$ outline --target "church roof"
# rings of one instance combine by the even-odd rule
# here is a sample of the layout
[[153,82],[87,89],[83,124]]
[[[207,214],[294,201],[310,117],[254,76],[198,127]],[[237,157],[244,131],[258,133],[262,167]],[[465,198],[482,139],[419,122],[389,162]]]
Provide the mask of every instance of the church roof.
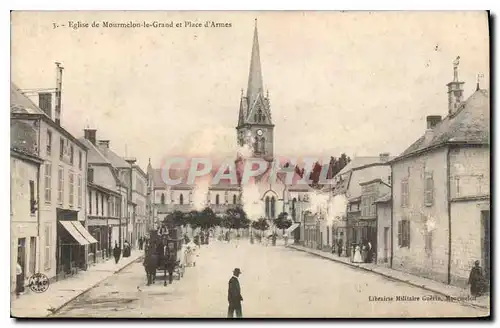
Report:
[[252,107],[254,103],[257,99],[258,95],[263,92],[263,83],[261,66],[260,59],[260,52],[258,38],[257,20],[255,20],[254,34],[253,41],[251,57],[249,77],[248,81],[247,94],[248,103],[250,108]]
[[458,108],[456,112],[447,116],[433,128],[431,133],[426,133],[405,150],[396,160],[406,157],[414,155],[422,151],[448,143],[457,143],[490,144],[490,115],[489,98],[487,90],[477,90]]

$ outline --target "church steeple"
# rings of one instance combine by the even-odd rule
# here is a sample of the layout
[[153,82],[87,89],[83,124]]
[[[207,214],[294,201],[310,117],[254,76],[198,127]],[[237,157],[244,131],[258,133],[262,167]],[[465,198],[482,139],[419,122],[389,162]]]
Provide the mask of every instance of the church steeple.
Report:
[[255,20],[254,32],[247,89],[246,98],[242,93],[240,97],[240,104],[237,129],[237,138],[239,146],[248,146],[253,151],[253,156],[264,158],[267,160],[272,160],[274,152],[274,125],[272,122],[269,98],[269,94],[264,94],[258,35],[257,20]]
[[260,52],[259,47],[258,36],[257,19],[255,19],[254,35],[251,56],[250,66],[248,82],[247,93],[248,107],[251,108],[257,98],[259,94],[263,96],[263,83],[261,66],[260,59]]

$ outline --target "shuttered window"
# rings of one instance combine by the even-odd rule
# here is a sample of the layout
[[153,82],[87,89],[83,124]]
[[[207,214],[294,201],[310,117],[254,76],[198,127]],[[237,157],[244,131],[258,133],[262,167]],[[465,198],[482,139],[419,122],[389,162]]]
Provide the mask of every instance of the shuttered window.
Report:
[[401,247],[410,247],[410,221],[408,220],[400,220],[398,223],[398,246]]
[[433,197],[434,193],[434,189],[433,176],[431,172],[427,172],[426,174],[425,172],[424,185],[424,201],[426,206],[432,206],[434,198]]

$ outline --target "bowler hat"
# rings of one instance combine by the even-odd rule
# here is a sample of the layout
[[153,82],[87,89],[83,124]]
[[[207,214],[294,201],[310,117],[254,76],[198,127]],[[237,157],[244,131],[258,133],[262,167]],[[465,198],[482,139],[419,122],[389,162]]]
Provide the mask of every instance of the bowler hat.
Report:
[[241,274],[242,273],[240,269],[239,268],[235,268],[233,271],[233,273],[240,273]]

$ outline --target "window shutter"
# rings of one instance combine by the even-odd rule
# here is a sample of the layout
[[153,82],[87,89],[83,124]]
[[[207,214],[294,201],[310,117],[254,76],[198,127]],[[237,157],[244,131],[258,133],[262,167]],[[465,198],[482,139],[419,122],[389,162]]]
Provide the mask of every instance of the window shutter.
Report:
[[401,247],[402,245],[402,221],[398,221],[398,246]]
[[410,222],[409,220],[405,221],[407,222],[406,226],[407,226],[407,246],[409,249],[410,245],[410,234],[411,236],[410,229]]

